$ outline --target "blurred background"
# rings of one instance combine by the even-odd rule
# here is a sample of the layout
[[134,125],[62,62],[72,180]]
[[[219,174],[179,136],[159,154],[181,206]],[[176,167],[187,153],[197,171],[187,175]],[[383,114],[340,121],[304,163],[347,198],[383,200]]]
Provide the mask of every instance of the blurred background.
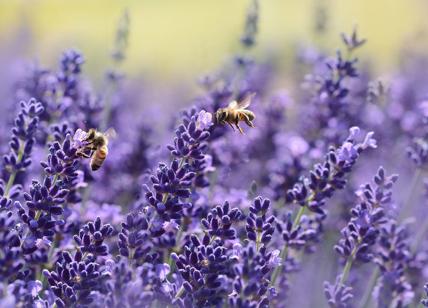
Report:
[[[142,75],[165,82],[183,82],[191,84],[193,79],[221,65],[228,56],[240,50],[239,39],[242,32],[248,0],[137,0],[73,0],[0,0],[0,52],[3,60],[19,58],[37,60],[43,66],[51,67],[56,64],[62,51],[69,48],[75,48],[83,52],[86,58],[85,71],[95,81],[102,75],[109,64],[115,32],[119,20],[125,8],[129,11],[130,23],[129,49],[122,69],[130,76]],[[297,1],[275,0],[262,0],[261,4],[258,43],[252,52],[256,55],[274,54],[279,60],[277,64],[286,68],[297,43],[309,43],[332,51],[338,46],[341,32],[351,32],[353,25],[358,25],[359,33],[370,41],[361,51],[360,58],[364,59],[364,54],[377,55],[374,66],[377,70],[388,71],[396,65],[401,48],[410,42],[418,44],[421,49],[427,48],[428,21],[426,17],[428,2],[420,0],[364,0],[354,1],[332,0],[301,0]],[[325,30],[321,36],[315,31],[320,15],[326,17]]]

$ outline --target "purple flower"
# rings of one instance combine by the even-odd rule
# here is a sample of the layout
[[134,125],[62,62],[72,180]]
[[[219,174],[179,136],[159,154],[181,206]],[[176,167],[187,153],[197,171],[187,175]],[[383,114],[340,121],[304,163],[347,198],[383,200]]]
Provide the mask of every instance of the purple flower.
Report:
[[14,126],[12,129],[12,137],[9,143],[10,149],[10,153],[3,156],[3,169],[9,174],[6,186],[2,186],[2,195],[0,203],[1,207],[6,207],[10,206],[10,201],[7,200],[12,196],[14,199],[19,193],[20,187],[16,185],[14,186],[17,175],[21,172],[25,171],[31,164],[31,154],[35,141],[35,137],[40,121],[39,116],[43,113],[44,109],[41,103],[37,102],[35,99],[31,99],[27,102],[22,101],[20,104],[20,110],[14,122]]
[[167,276],[170,272],[170,266],[167,264],[160,264],[156,265],[156,273],[161,281],[165,280]]
[[50,247],[51,247],[52,243],[47,237],[43,237],[43,238],[36,239],[35,245],[36,245],[38,249],[46,249]]
[[278,267],[282,262],[280,255],[280,250],[276,249],[278,250],[273,250],[270,257],[269,262],[269,266],[272,268]]
[[[389,222],[386,216],[387,206],[391,201],[391,190],[392,186],[398,179],[398,175],[386,176],[384,169],[380,167],[373,179],[373,185],[369,184],[364,185],[364,189],[362,194],[360,194],[361,201],[356,206],[351,209],[351,218],[346,227],[341,231],[342,237],[337,245],[334,246],[336,252],[346,259],[346,263],[343,272],[338,278],[333,288],[327,281],[325,284],[326,295],[329,303],[334,299],[334,294],[341,290],[346,290],[343,287],[348,277],[352,265],[357,262],[366,263],[372,261],[376,255],[375,251],[377,242],[381,233],[381,228]],[[387,298],[393,296],[390,293]],[[342,302],[340,295],[338,299]]]
[[95,258],[98,256],[108,256],[108,246],[104,243],[106,239],[112,236],[113,231],[113,227],[108,224],[102,224],[100,217],[97,217],[92,223],[92,221],[83,226],[79,233],[73,237],[74,240],[78,246],[80,251],[86,254],[91,253]]
[[347,48],[349,52],[352,52],[353,50],[358,48],[365,44],[367,40],[365,39],[359,39],[358,36],[357,31],[357,27],[354,27],[354,28],[351,35],[348,35],[344,33],[341,34],[342,38],[343,41]]
[[34,299],[43,288],[42,287],[42,282],[37,280],[35,281],[30,281],[28,284],[29,289],[31,294]]
[[333,285],[328,282],[324,282],[324,292],[326,297],[328,301],[329,306],[333,308],[345,308],[349,306],[349,302],[353,297],[351,292],[352,288],[340,283],[341,276],[339,276],[336,281]]
[[59,260],[56,264],[55,269],[51,271],[45,269],[43,273],[46,278],[55,297],[55,304],[59,307],[86,305],[91,304],[94,300],[94,291],[102,291],[105,280],[109,278],[110,272],[106,271],[96,262],[91,254],[84,256],[80,250],[75,251],[74,256],[67,252],[62,252]]
[[[126,52],[131,26],[128,13],[124,12],[117,29],[110,62],[97,93],[85,73],[85,58],[77,50],[65,50],[56,68],[31,67],[23,76],[15,76],[3,65],[0,89],[4,103],[0,104],[0,148],[4,151],[0,184],[0,306],[19,307],[228,307],[249,308],[317,306],[319,293],[306,290],[324,290],[327,304],[333,307],[368,306],[391,307],[413,306],[418,301],[428,306],[422,287],[428,271],[427,213],[426,196],[420,193],[428,159],[428,57],[414,51],[410,43],[400,54],[403,60],[385,82],[372,74],[370,54],[365,54],[361,67],[356,52],[367,42],[356,33],[342,34],[342,46],[330,56],[315,46],[299,42],[285,75],[274,51],[266,53],[263,46],[253,55],[263,17],[261,0],[250,0],[238,51],[200,83],[202,93],[180,115],[173,103],[181,101],[186,92],[169,87],[167,91],[156,91],[158,84],[145,75],[146,82],[129,79],[124,84]],[[256,127],[244,135],[235,134],[229,127],[213,125],[215,112],[229,102],[241,100],[250,93],[258,93],[250,108],[257,118]],[[98,151],[90,150],[87,132],[92,128],[102,132],[114,126],[120,136]],[[327,5],[316,5],[316,34],[325,33]],[[98,173],[93,173],[87,163],[89,159],[102,160],[104,153],[107,157]],[[401,176],[389,175],[379,165],[391,166]],[[11,91],[22,103],[9,105]],[[415,168],[405,159],[406,148]],[[396,218],[398,206],[405,209]],[[324,282],[333,273],[338,278]],[[375,172],[371,182],[365,180]]]
[[213,118],[212,114],[204,110],[201,110],[198,115],[196,123],[197,128],[201,130],[205,130],[210,128],[214,123],[213,122]]
[[73,136],[73,146],[77,148],[83,148],[87,145],[87,141],[85,141],[85,140],[87,136],[87,132],[86,132],[81,129],[77,129]]
[[289,142],[288,145],[290,151],[293,156],[297,157],[306,153],[309,147],[307,142],[302,138],[299,136],[293,136],[289,138]]

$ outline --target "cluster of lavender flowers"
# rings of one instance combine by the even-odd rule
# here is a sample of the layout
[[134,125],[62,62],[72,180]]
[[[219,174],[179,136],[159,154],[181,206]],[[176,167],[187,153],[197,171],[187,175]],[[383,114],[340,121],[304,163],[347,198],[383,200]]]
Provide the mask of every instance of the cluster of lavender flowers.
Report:
[[[248,9],[240,42],[242,48],[230,61],[201,80],[202,93],[183,111],[163,112],[155,121],[169,123],[164,132],[147,116],[149,105],[136,100],[140,90],[124,84],[127,80],[118,67],[125,60],[130,28],[130,15],[127,11],[120,20],[112,56],[112,68],[108,69],[101,90],[93,86],[85,75],[84,56],[76,50],[68,50],[61,56],[57,70],[32,67],[23,78],[16,80],[11,99],[19,103],[9,106],[15,116],[2,113],[1,120],[10,125],[10,131],[0,131],[0,140],[10,141],[0,147],[3,152],[0,181],[0,307],[202,307],[413,307],[420,304],[428,307],[428,213],[426,168],[428,159],[428,115],[427,58],[416,53],[388,80],[380,80],[364,65],[358,65],[357,52],[366,44],[355,28],[350,35],[342,34],[342,46],[336,53],[309,46],[297,50],[293,70],[295,89],[280,89],[282,72],[277,72],[275,55],[254,57],[251,51],[257,46],[262,6],[258,0],[252,0]],[[216,121],[216,111],[251,94],[257,93],[247,108],[255,114],[254,128],[247,127],[242,135]],[[108,141],[108,154],[104,160],[88,132],[91,128],[102,134],[109,126],[117,130],[117,137]],[[325,8],[318,7],[316,29],[318,36],[326,31]],[[101,160],[99,171],[91,171],[90,162],[95,159]]]

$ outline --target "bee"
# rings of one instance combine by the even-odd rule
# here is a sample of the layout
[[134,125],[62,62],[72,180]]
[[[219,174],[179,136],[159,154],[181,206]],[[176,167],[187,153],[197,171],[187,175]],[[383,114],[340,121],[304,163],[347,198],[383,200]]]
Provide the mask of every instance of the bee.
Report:
[[254,112],[245,109],[250,106],[252,100],[256,93],[253,93],[248,95],[239,101],[233,101],[225,108],[219,108],[215,113],[215,118],[218,123],[223,125],[228,124],[234,129],[234,125],[242,135],[244,133],[242,129],[239,125],[239,121],[243,121],[250,127],[254,127],[252,121],[256,118]]
[[95,129],[91,128],[85,135],[82,141],[84,145],[83,149],[77,153],[80,157],[91,158],[90,163],[91,170],[94,171],[98,170],[102,165],[108,154],[108,145],[109,139],[114,138],[116,134],[115,130],[111,128],[103,133],[99,132]]

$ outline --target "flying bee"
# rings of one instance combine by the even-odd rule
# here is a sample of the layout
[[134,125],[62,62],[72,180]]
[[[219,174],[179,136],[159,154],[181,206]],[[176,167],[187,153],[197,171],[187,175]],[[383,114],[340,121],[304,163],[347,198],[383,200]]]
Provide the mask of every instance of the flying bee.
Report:
[[84,145],[82,149],[78,153],[79,156],[87,158],[91,158],[90,163],[91,170],[94,171],[98,170],[102,165],[108,154],[108,145],[109,139],[116,137],[116,131],[111,128],[103,133],[99,132],[95,129],[91,128],[85,135],[82,140],[82,142]]
[[252,121],[256,118],[254,112],[245,109],[250,106],[252,100],[256,93],[253,93],[248,95],[239,101],[233,101],[225,108],[219,108],[215,113],[216,122],[223,125],[228,124],[234,129],[234,125],[242,135],[244,133],[242,129],[239,125],[239,121],[243,121],[250,127],[254,127]]

